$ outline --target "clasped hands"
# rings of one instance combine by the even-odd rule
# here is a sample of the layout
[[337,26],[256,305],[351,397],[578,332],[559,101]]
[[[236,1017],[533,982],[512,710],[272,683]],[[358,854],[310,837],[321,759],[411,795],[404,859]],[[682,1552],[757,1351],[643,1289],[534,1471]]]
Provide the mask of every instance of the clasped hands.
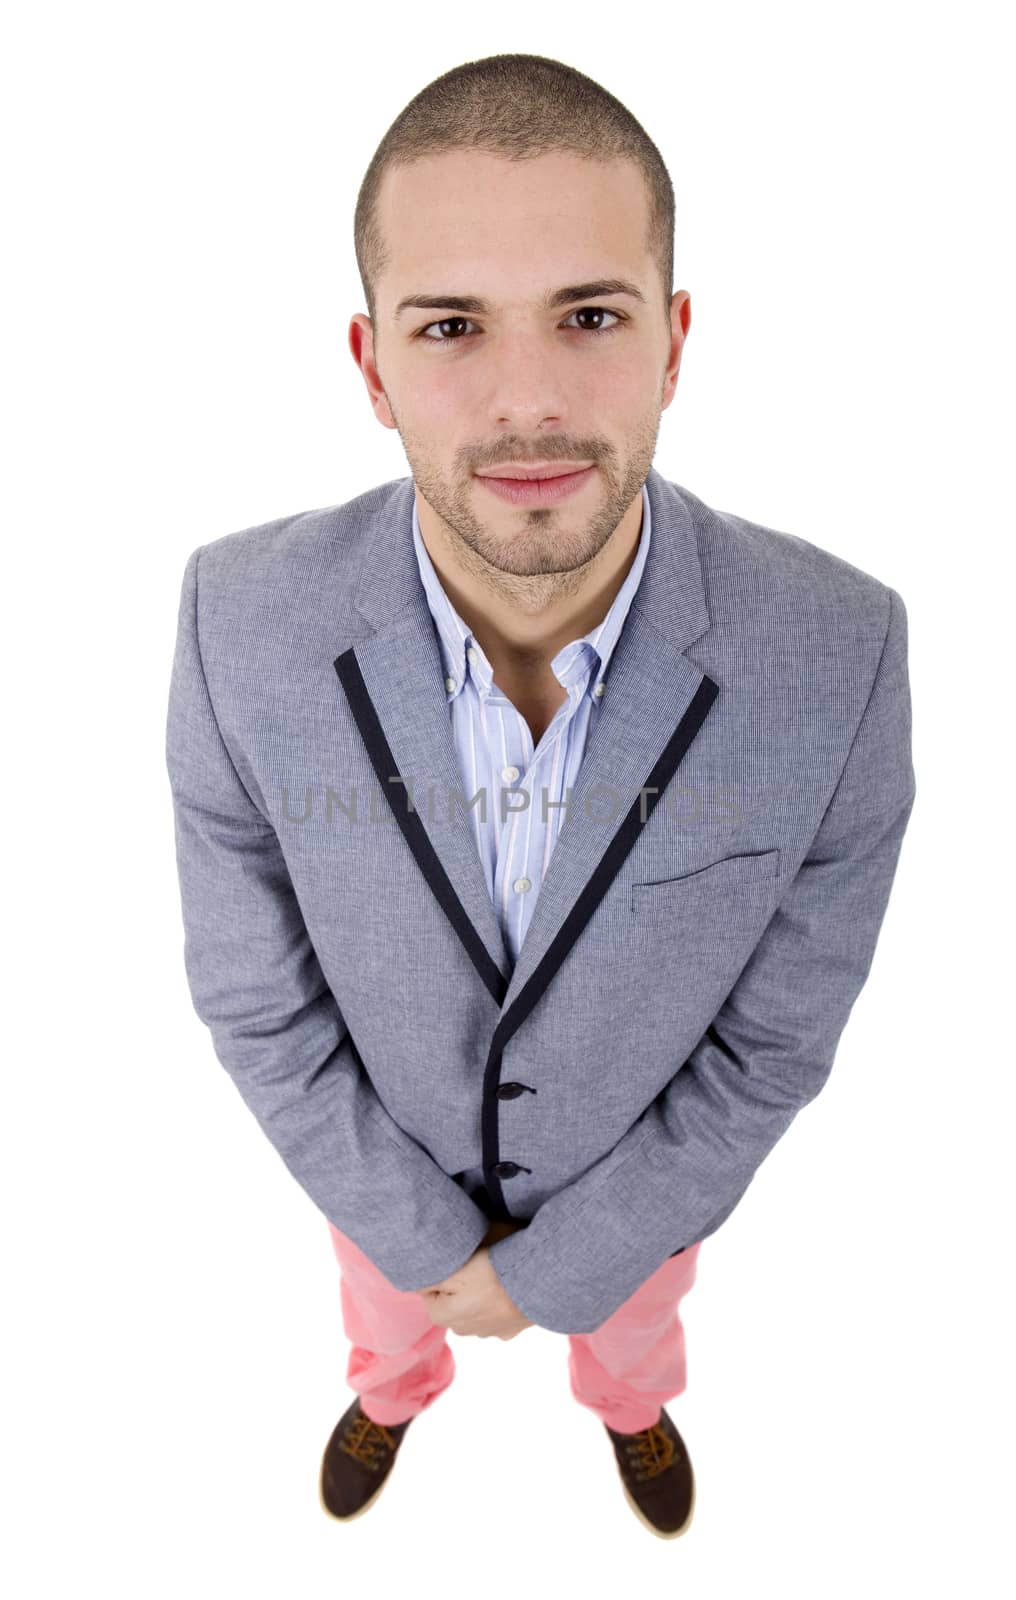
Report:
[[419,1291],[427,1305],[433,1324],[446,1327],[460,1336],[495,1337],[508,1341],[533,1323],[512,1301],[490,1262],[489,1246],[526,1224],[515,1221],[495,1221],[491,1226],[474,1255],[457,1271],[444,1280]]

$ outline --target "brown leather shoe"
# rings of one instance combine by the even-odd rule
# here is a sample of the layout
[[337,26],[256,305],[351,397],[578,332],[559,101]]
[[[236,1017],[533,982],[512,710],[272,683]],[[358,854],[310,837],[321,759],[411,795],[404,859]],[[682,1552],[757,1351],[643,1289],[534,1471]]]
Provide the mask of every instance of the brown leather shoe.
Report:
[[686,1531],[691,1522],[695,1497],[695,1479],[689,1455],[679,1432],[665,1408],[661,1407],[660,1417],[656,1425],[636,1433],[619,1433],[604,1425],[612,1443],[626,1498],[635,1513],[649,1530],[661,1538],[676,1538]]
[[401,1442],[413,1418],[397,1424],[383,1425],[372,1421],[362,1410],[358,1395],[334,1428],[324,1452],[319,1475],[319,1499],[322,1507],[333,1519],[349,1521],[365,1512],[379,1496],[391,1471]]

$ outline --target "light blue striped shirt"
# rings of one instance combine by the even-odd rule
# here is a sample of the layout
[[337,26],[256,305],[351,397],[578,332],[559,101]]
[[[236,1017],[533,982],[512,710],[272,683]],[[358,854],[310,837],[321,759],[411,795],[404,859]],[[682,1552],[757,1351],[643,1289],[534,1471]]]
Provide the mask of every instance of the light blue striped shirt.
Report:
[[647,560],[651,531],[648,490],[642,485],[643,512],[640,539],[632,564],[605,618],[581,638],[561,647],[550,666],[567,695],[535,747],[528,723],[509,698],[494,684],[491,666],[481,646],[449,600],[422,539],[415,500],[412,515],[414,548],[440,645],[451,724],[462,777],[462,791],[496,915],[513,958],[517,959],[566,810],[564,800],[574,785],[586,744],[590,722],[606,691],[605,674]]

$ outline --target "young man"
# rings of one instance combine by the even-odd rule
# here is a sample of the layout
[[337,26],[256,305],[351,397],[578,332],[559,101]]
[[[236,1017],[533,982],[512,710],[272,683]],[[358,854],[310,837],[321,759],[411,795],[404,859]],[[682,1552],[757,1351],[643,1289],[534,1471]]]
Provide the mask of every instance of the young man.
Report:
[[509,1339],[534,1324],[568,1335],[572,1394],[605,1423],[628,1502],[653,1533],[673,1538],[690,1524],[695,1482],[686,1446],[663,1404],[686,1386],[679,1299],[693,1283],[699,1246],[738,1205],[760,1163],[826,1080],[844,1024],[869,971],[914,796],[904,605],[895,590],[812,543],[714,510],[652,468],[661,414],[672,403],[691,314],[687,291],[672,293],[673,191],[659,153],[627,109],[588,78],[544,57],[501,56],[455,68],[411,101],[375,152],[357,202],[354,237],[369,313],[352,317],[348,340],[378,422],[398,432],[413,472],[344,503],[234,533],[194,550],[185,569],[167,732],[190,987],[221,1061],[284,1162],[328,1220],[341,1269],[354,1401],[333,1432],[322,1460],[321,1503],[342,1520],[366,1510],[385,1484],[408,1423],[453,1381],[447,1333]]

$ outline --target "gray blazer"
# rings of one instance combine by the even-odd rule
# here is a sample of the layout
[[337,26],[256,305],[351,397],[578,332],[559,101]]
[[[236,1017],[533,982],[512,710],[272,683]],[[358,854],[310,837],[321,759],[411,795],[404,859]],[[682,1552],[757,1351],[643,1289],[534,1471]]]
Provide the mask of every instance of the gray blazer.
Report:
[[403,1291],[444,1279],[472,1256],[494,1218],[529,1221],[491,1248],[491,1260],[512,1299],[533,1322],[560,1333],[593,1331],[667,1258],[715,1231],[738,1204],[763,1159],[828,1078],[841,1032],[869,971],[914,797],[905,605],[893,588],[805,540],[715,510],[652,468],[647,479],[654,530],[647,564],[610,664],[609,681],[517,964],[507,954],[472,837],[447,708],[439,644],[411,546],[412,477],[389,481],[345,503],[232,533],[193,550],[183,576],[166,734],[190,994],[220,1061],[280,1157],[317,1207]]

